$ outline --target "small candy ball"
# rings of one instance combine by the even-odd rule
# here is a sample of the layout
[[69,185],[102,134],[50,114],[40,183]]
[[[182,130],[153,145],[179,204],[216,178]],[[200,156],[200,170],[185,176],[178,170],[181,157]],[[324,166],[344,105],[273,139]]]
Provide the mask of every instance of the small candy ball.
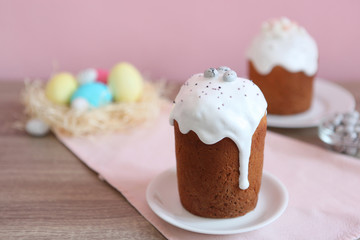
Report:
[[77,75],[77,80],[80,85],[88,83],[97,81],[102,83],[107,84],[108,76],[108,71],[100,69],[89,68],[81,72]]
[[40,137],[44,136],[49,133],[50,129],[50,127],[45,122],[40,119],[36,118],[34,118],[29,120],[28,120],[25,127],[26,132],[31,136]]
[[113,67],[110,72],[108,80],[108,84],[116,102],[136,102],[141,96],[143,92],[143,78],[139,71],[131,64],[126,62],[122,62]]
[[343,114],[345,120],[346,119],[359,119],[359,112],[355,111],[351,112],[350,112]]
[[226,72],[232,70],[230,68],[225,66],[220,66],[222,67],[218,67],[217,70],[222,72]]
[[85,111],[89,109],[89,103],[85,98],[79,97],[75,99],[71,102],[71,108],[81,112]]
[[353,112],[352,113],[352,117],[359,119],[360,117],[360,113],[356,111],[355,111]]
[[68,73],[58,73],[51,78],[46,85],[45,92],[46,97],[51,101],[54,103],[59,104],[68,104],[72,95],[75,91],[77,87],[77,82],[75,78],[72,74]]
[[212,78],[218,75],[218,71],[214,68],[208,68],[210,69],[206,69],[204,72],[204,77],[207,78]]
[[333,121],[327,121],[323,123],[323,126],[326,128],[332,130],[330,131],[334,131],[335,127],[335,125],[331,122]]
[[346,125],[344,126],[345,130],[346,133],[350,133],[354,132],[355,128],[355,126],[353,125]]
[[77,80],[80,85],[82,85],[88,83],[95,82],[97,77],[97,71],[94,69],[90,68],[80,72],[77,76]]
[[350,142],[354,142],[357,138],[357,133],[353,132],[349,132],[351,133],[346,133],[344,136],[344,141],[348,143]]
[[[80,103],[74,103],[75,99],[81,98],[87,101],[89,105],[96,108],[99,107],[109,104],[112,100],[112,96],[108,87],[105,85],[101,83],[97,82],[92,82],[94,83],[88,83],[80,86],[76,91],[71,98],[71,106],[76,105],[78,108],[78,104],[80,105],[84,105],[83,100],[79,100]],[[82,108],[83,106],[79,107]]]
[[230,71],[225,72],[223,76],[223,80],[227,82],[231,82],[237,79],[237,75],[235,71],[230,70]]
[[345,127],[343,125],[339,125],[335,127],[335,133],[340,135],[344,135],[345,133]]
[[336,114],[336,115],[333,120],[333,124],[337,126],[338,125],[340,125],[344,117],[342,114]]
[[358,119],[354,117],[350,116],[349,117],[345,117],[342,122],[343,122],[343,124],[347,125],[351,125],[353,126],[357,123]]

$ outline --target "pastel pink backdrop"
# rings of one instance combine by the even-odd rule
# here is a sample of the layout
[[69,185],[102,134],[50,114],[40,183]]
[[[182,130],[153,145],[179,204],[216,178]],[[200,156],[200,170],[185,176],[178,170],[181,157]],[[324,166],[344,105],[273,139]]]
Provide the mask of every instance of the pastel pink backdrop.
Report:
[[360,0],[338,1],[316,1],[312,0],[296,1],[267,0],[249,1],[230,0],[226,1],[196,0],[173,1],[163,0],[142,1],[88,0],[33,0],[29,1],[19,0],[0,0],[0,80],[21,80],[26,77],[47,79],[53,72],[66,70],[75,73],[89,67],[109,68],[119,61],[129,61],[138,67],[144,74],[153,79],[162,78],[183,81],[193,73],[200,72],[211,66],[226,65],[236,70],[241,77],[246,75],[245,51],[254,35],[258,32],[261,24],[264,20],[275,17],[287,16],[304,26],[317,41],[320,52],[320,66],[318,76],[334,81],[360,81]]

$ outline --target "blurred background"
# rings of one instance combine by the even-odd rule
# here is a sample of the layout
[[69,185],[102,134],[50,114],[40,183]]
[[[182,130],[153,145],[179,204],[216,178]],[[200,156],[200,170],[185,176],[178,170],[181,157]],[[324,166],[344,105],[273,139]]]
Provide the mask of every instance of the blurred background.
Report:
[[21,81],[25,78],[39,78],[46,79],[55,71],[68,71],[76,73],[86,68],[92,67],[108,69],[120,61],[129,61],[148,77],[152,79],[164,79],[176,81],[183,81],[193,74],[212,66],[226,65],[237,71],[239,76],[247,76],[245,52],[252,39],[258,32],[263,21],[272,18],[286,16],[304,26],[317,42],[320,54],[320,60],[318,76],[333,81],[360,81],[360,0],[336,1],[315,1],[311,0],[297,1],[265,0],[249,1],[225,0],[227,1],[197,0],[172,1],[164,0],[141,1],[137,0],[128,1],[116,0],[56,0],[52,1],[44,0],[0,0],[0,80],[16,80]]

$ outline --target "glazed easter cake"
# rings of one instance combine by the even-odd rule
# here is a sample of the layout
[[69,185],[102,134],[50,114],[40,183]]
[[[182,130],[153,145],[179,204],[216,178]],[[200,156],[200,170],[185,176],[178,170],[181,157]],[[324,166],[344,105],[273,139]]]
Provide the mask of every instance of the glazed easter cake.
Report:
[[307,32],[304,28],[286,18],[281,18],[265,22],[260,33],[255,38],[249,48],[247,53],[249,73],[249,78],[257,84],[264,94],[268,104],[268,113],[281,115],[294,114],[306,111],[311,107],[313,92],[313,83],[318,67],[318,49],[315,41]]
[[195,215],[212,218],[228,218],[244,215],[255,208],[261,183],[263,163],[264,144],[266,132],[266,113],[267,103],[260,89],[251,81],[237,77],[236,73],[227,67],[221,67],[217,69],[211,68],[200,74],[193,75],[181,88],[174,102],[174,107],[170,115],[170,124],[174,125],[176,157],[178,188],[181,202],[184,208]]

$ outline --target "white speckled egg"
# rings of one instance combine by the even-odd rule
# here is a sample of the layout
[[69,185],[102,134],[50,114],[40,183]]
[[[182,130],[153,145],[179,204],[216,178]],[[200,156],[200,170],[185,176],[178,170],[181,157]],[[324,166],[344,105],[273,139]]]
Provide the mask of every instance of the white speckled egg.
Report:
[[110,72],[108,80],[108,84],[116,102],[134,102],[138,100],[141,96],[143,92],[143,78],[139,71],[131,64],[126,62],[122,62],[113,67]]
[[45,123],[45,122],[38,118],[34,118],[29,120],[28,120],[25,127],[26,132],[31,136],[40,137],[44,136],[49,133],[50,129],[49,125]]

